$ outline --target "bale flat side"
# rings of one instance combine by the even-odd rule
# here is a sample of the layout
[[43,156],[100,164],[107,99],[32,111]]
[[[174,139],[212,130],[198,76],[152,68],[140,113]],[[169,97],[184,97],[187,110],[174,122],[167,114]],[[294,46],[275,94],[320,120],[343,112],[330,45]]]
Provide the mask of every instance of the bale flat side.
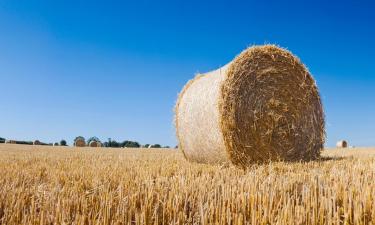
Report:
[[178,99],[175,110],[176,114],[175,121],[177,137],[179,141],[179,147],[187,159],[191,161],[203,163],[228,163],[229,161],[223,140],[223,137],[220,128],[218,101],[219,100],[221,83],[224,80],[227,67],[224,67],[220,69],[203,75],[199,75],[185,86]]
[[219,107],[220,111],[220,124],[227,151],[232,162],[237,165],[244,166],[257,162],[264,162],[274,160],[285,160],[289,161],[300,160],[310,160],[319,157],[322,148],[325,141],[324,114],[319,94],[314,80],[300,60],[288,51],[273,45],[251,47],[244,51],[232,61],[227,73],[227,79],[222,83]]

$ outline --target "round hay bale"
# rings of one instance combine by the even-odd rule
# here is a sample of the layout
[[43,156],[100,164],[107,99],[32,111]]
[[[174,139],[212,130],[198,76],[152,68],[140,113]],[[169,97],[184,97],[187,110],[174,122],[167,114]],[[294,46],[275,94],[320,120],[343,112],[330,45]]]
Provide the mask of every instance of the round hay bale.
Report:
[[345,140],[340,140],[342,141],[338,141],[336,144],[336,147],[339,148],[347,148],[348,146],[348,142]]
[[175,120],[176,130],[179,146],[188,160],[203,163],[232,163],[239,166],[246,166],[253,163],[266,162],[274,160],[283,160],[290,161],[315,159],[319,157],[325,141],[325,119],[320,97],[315,81],[300,60],[285,49],[272,45],[249,47],[232,61],[220,69],[201,75],[188,82],[180,94],[175,109]]
[[77,147],[85,147],[86,145],[86,144],[85,140],[81,139],[77,139],[76,141],[75,139],[74,145]]
[[41,145],[41,142],[39,140],[35,140],[33,143],[33,145]]
[[101,147],[101,143],[97,141],[92,141],[89,143],[89,147]]

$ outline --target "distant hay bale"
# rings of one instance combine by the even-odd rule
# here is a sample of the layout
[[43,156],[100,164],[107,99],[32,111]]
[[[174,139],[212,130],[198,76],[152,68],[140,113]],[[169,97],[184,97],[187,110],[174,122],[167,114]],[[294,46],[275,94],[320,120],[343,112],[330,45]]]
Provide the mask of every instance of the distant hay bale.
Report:
[[340,140],[342,141],[338,141],[336,144],[336,147],[339,148],[347,148],[348,146],[348,142],[345,140]]
[[75,140],[74,145],[77,147],[85,147],[86,145],[86,143],[84,139],[81,139],[79,138]]
[[94,140],[89,143],[89,147],[101,147],[101,143],[97,141]]
[[33,143],[33,145],[41,145],[42,144],[39,140],[35,140]]
[[319,93],[315,81],[300,60],[285,49],[272,45],[250,47],[245,50],[232,61],[220,69],[201,75],[188,82],[180,94],[175,109],[175,123],[179,146],[188,160],[203,163],[232,163],[239,166],[245,166],[257,162],[266,162],[274,160],[283,160],[290,161],[315,159],[319,157],[325,141],[325,129],[324,114]]

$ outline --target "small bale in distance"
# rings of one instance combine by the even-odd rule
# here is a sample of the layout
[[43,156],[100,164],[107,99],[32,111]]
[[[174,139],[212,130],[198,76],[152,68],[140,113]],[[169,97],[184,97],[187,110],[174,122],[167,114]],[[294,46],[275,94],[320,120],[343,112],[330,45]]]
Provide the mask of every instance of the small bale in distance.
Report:
[[86,145],[86,144],[85,140],[78,138],[80,139],[75,140],[74,146],[79,147],[85,147]]
[[197,76],[186,84],[179,96],[175,109],[175,122],[178,141],[184,155],[188,160],[201,163],[230,163],[244,167],[250,164],[280,160],[290,161],[311,160],[319,157],[325,141],[325,126],[323,109],[317,86],[313,78],[300,60],[287,50],[273,45],[251,47],[245,50],[231,62],[217,70]]
[[89,143],[89,147],[101,147],[101,143],[97,141],[92,141]]
[[339,141],[336,143],[336,147],[339,148],[348,148],[348,142],[345,140],[340,140],[342,141]]

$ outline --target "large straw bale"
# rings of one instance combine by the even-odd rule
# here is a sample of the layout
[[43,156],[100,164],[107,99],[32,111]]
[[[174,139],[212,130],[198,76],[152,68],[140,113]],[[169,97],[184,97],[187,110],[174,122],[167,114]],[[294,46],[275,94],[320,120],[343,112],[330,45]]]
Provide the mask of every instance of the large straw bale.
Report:
[[265,162],[275,160],[283,160],[290,161],[315,159],[319,157],[325,141],[325,129],[324,114],[319,93],[315,81],[300,60],[285,49],[272,45],[249,47],[232,61],[220,69],[200,75],[188,82],[180,94],[176,106],[175,124],[179,145],[188,160],[205,163],[231,163],[241,166],[245,166],[257,162]]

